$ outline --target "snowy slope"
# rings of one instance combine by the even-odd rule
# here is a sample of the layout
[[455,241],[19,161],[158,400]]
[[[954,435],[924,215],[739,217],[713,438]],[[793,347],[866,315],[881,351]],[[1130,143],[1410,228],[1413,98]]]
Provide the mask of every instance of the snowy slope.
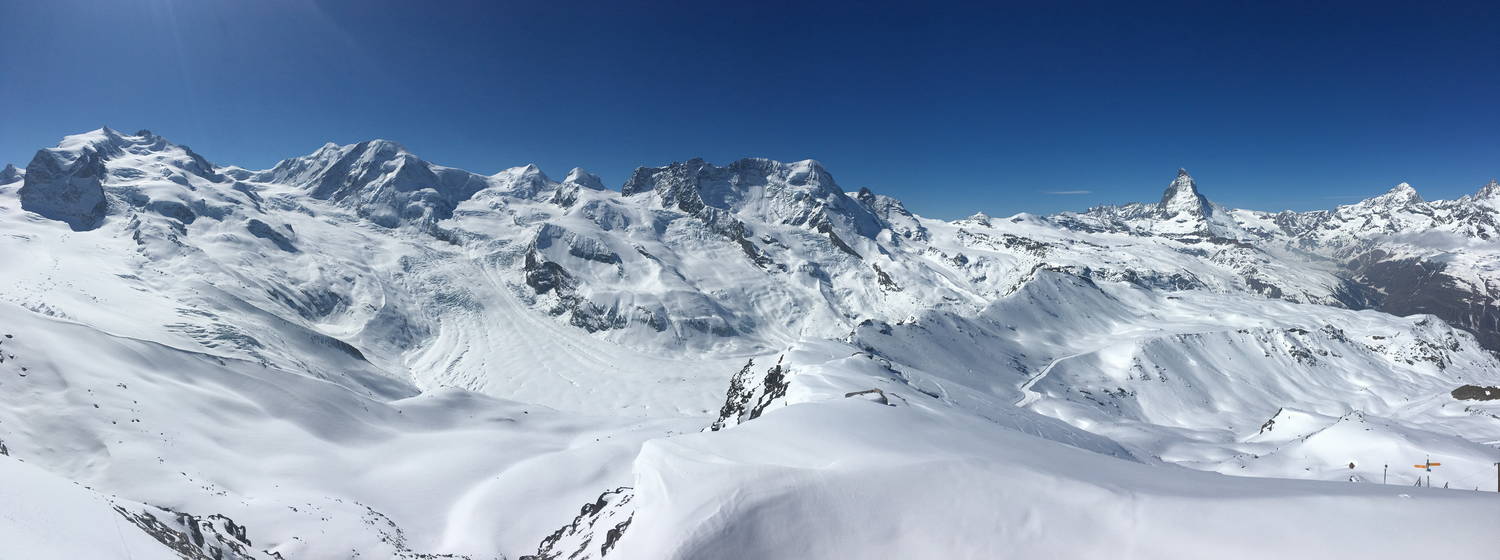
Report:
[[[1419,548],[1473,556],[1500,509],[1492,496],[1376,485],[1389,464],[1393,483],[1411,485],[1414,461],[1441,460],[1434,483],[1491,490],[1500,437],[1500,401],[1458,400],[1449,393],[1461,385],[1500,386],[1500,363],[1490,349],[1496,186],[1456,201],[1426,202],[1404,189],[1329,213],[1273,214],[1216,206],[1182,170],[1158,202],[1047,216],[976,217],[950,222],[916,217],[892,197],[841,188],[821,163],[744,159],[722,167],[698,160],[639,170],[616,192],[580,168],[557,182],[532,165],[485,175],[429,163],[389,140],[332,146],[259,172],[220,165],[146,131],[131,135],[103,129],[70,137],[0,178],[0,376],[0,446],[34,477],[76,481],[93,489],[56,504],[58,515],[119,517],[124,544],[80,542],[101,557],[153,554],[194,529],[245,558],[416,557],[678,557],[1095,555],[1126,538],[1125,557],[1184,557],[1215,543],[1247,554],[1402,556]],[[1396,510],[1445,521],[1445,539],[1411,538]],[[25,520],[30,494],[0,507],[0,519]],[[1321,539],[1296,538],[1297,529],[1316,525]]]
[[133,558],[145,560],[169,560],[180,558],[168,548],[145,533],[135,530],[113,509],[114,502],[74,482],[12,458],[0,456],[0,475],[6,482],[0,489],[0,502],[7,505],[0,517],[0,545],[7,558],[25,558],[41,560],[68,560],[80,558]]
[[635,463],[637,482],[630,525],[615,545],[611,558],[772,558],[803,557],[992,558],[1012,556],[1142,558],[1400,558],[1423,553],[1484,558],[1489,530],[1478,521],[1500,519],[1493,495],[1386,486],[1237,479],[1167,467],[1131,464],[1006,430],[993,430],[971,418],[932,414],[849,399],[822,405],[798,405],[719,435],[698,435],[649,442]]

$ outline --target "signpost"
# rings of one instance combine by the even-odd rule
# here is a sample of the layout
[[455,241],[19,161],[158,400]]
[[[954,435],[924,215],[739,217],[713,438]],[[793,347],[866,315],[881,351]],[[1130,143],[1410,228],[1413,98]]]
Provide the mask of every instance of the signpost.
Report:
[[[1432,471],[1432,467],[1440,466],[1441,463],[1431,461],[1429,457],[1424,464],[1412,465],[1416,468],[1423,469],[1429,473],[1427,476],[1427,486],[1431,488],[1430,472]],[[1418,481],[1420,486],[1421,479],[1420,475]]]

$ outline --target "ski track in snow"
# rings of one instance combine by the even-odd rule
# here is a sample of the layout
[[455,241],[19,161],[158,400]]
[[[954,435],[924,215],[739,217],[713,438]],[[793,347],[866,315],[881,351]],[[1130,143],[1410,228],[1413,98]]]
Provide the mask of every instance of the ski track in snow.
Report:
[[1022,384],[1019,389],[1023,394],[1022,398],[1014,403],[1015,407],[1026,408],[1043,397],[1040,393],[1033,390],[1034,385],[1048,375],[1055,366],[1065,360],[1088,354],[1089,352],[1081,352],[1056,358],[1047,364],[1041,371],[1034,375]]

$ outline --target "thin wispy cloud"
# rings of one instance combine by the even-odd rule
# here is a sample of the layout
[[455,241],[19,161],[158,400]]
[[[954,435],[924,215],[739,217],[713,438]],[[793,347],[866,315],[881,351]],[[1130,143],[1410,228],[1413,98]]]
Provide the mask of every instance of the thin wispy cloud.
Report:
[[1083,195],[1092,194],[1093,191],[1089,190],[1061,190],[1057,191],[1042,191],[1043,194],[1054,195]]

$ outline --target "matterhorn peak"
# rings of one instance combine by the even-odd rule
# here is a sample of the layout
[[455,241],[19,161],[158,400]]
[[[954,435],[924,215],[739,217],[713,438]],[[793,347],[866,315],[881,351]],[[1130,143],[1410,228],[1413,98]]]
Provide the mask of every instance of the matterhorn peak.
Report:
[[1205,216],[1210,213],[1211,209],[1206,199],[1198,191],[1194,180],[1187,170],[1180,168],[1176,177],[1164,192],[1159,206],[1163,214],[1167,216],[1173,216],[1184,213],[1195,216]]
[[568,173],[563,182],[566,183],[578,185],[585,188],[596,190],[605,190],[602,180],[598,176],[588,172],[580,167],[575,167]]

